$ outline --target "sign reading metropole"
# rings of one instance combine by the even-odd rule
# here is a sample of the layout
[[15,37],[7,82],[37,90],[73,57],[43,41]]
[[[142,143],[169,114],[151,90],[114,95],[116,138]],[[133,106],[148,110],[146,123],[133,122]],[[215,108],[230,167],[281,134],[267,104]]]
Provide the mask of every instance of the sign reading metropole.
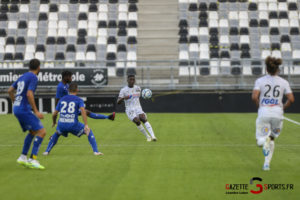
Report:
[[[50,68],[41,68],[39,75],[38,73],[39,86],[56,86],[62,79],[61,73],[66,70],[73,72],[72,80],[79,85],[84,86],[103,86],[108,84],[108,80],[107,69],[101,68],[102,69],[96,68],[79,68],[65,69],[58,68],[60,69]],[[0,69],[0,86],[6,87],[10,86],[14,82],[23,74],[29,70],[27,69]]]

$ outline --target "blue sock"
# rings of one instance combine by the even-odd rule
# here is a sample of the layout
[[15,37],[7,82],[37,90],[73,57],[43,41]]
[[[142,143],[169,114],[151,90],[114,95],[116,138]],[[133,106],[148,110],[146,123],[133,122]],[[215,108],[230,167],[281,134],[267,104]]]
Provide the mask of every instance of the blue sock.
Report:
[[92,146],[93,152],[99,152],[98,149],[94,134],[93,133],[91,129],[88,137],[88,139],[91,146]]
[[43,140],[43,138],[39,136],[36,136],[36,138],[34,140],[32,151],[31,158],[36,159],[37,157],[38,152],[41,144]]
[[53,135],[52,135],[47,147],[46,152],[50,152],[51,150],[57,142],[60,135],[55,132]]
[[93,113],[91,112],[89,116],[90,118],[97,119],[107,119],[108,117],[108,116],[100,114]]
[[26,137],[25,137],[22,153],[23,155],[27,155],[28,152],[30,148],[32,140],[33,140],[34,136],[35,135],[33,135],[29,133],[28,133]]

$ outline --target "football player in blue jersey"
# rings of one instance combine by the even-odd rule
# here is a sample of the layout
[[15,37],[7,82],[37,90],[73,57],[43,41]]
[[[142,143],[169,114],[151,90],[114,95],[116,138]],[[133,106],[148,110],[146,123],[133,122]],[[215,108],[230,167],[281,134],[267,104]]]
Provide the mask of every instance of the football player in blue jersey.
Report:
[[[57,105],[57,104],[60,99],[66,95],[70,94],[69,93],[68,91],[69,85],[72,81],[72,72],[68,71],[63,71],[62,74],[62,81],[58,84],[56,94],[56,101],[55,105]],[[105,116],[107,115],[97,114],[92,112],[86,109],[87,116],[94,119],[108,119],[113,121],[115,117],[115,113],[110,114],[112,115]]]
[[[13,103],[13,112],[15,116],[18,120],[20,124],[23,131],[24,132],[28,130],[30,132],[26,135],[23,147],[22,153],[18,159],[17,158],[17,163],[25,166],[30,168],[41,169],[45,169],[45,167],[41,165],[37,159],[38,152],[41,144],[46,134],[46,131],[42,124],[40,120],[44,118],[42,114],[38,110],[34,98],[34,93],[37,87],[38,81],[37,75],[40,70],[40,61],[36,59],[32,59],[29,63],[29,72],[25,73],[17,79],[8,90],[9,95]],[[32,151],[31,155],[29,159],[27,158],[27,154],[30,148],[33,139],[34,139]]]
[[[85,109],[83,100],[77,96],[78,91],[78,87],[76,83],[70,83],[69,88],[69,94],[61,98],[58,103],[52,117],[53,119],[53,127],[55,127],[58,113],[60,113],[60,115],[55,133],[48,144],[52,141],[51,145],[51,149],[52,149],[60,135],[67,137],[69,132],[76,136],[79,137],[85,134],[87,135],[89,142],[93,149],[94,155],[103,155],[103,153],[99,152],[98,149],[94,134],[93,134],[92,130],[88,127],[86,110]],[[78,121],[79,110],[81,111],[81,115],[84,123]]]
[[[72,81],[72,72],[68,71],[63,71],[62,74],[62,81],[58,84],[56,94],[56,106],[60,99],[69,94],[68,88],[69,90],[69,85]],[[107,116],[108,115],[97,114],[85,109],[87,116],[94,119],[108,119],[113,121],[115,118],[115,112]],[[52,148],[56,143],[58,139],[59,135],[56,133],[54,133],[50,138],[50,140],[47,148],[43,155],[48,155],[50,152]],[[79,113],[80,115],[80,110]]]

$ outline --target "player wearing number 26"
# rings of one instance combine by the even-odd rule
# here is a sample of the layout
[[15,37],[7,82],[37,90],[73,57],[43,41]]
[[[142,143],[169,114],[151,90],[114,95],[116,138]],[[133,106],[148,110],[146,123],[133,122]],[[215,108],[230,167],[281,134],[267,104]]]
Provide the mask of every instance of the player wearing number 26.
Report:
[[[279,71],[279,67],[282,63],[281,59],[271,57],[267,57],[265,61],[266,67],[268,74],[256,80],[252,95],[252,99],[258,107],[258,116],[256,122],[256,140],[258,146],[263,146],[263,153],[265,157],[265,161],[263,166],[263,170],[270,170],[270,163],[274,150],[275,146],[274,139],[278,137],[281,131],[283,123],[283,116],[284,110],[290,106],[294,101],[294,97],[288,82],[284,79],[278,76]],[[282,100],[284,95],[287,97],[287,101],[283,104]]]

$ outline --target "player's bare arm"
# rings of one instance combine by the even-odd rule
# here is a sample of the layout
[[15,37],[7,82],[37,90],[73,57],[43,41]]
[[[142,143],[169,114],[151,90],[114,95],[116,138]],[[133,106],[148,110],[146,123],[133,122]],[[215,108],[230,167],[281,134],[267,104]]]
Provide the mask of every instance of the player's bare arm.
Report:
[[84,107],[82,107],[80,108],[83,121],[85,125],[85,126],[84,130],[87,135],[89,134],[90,130],[88,126],[87,119],[87,115]]
[[291,106],[292,102],[293,104],[295,100],[293,93],[288,93],[290,94],[286,94],[287,100],[284,105],[284,110]]
[[121,104],[123,101],[131,98],[130,94],[129,96],[127,96],[123,98],[119,97],[117,101],[117,104]]
[[252,95],[252,101],[257,105],[255,106],[259,107],[259,101],[260,91],[258,90],[253,90]]
[[55,127],[57,118],[58,112],[59,111],[55,110],[52,115],[52,120],[53,122],[52,127]]
[[44,118],[43,114],[39,112],[35,103],[34,99],[34,95],[32,90],[28,90],[27,93],[27,97],[28,101],[30,104],[33,110],[33,111],[35,114],[39,119],[43,119]]
[[13,104],[15,100],[15,91],[14,87],[10,86],[8,90],[8,93],[10,98],[12,102]]
[[60,99],[57,99],[56,97],[55,101],[55,105],[56,107]]

